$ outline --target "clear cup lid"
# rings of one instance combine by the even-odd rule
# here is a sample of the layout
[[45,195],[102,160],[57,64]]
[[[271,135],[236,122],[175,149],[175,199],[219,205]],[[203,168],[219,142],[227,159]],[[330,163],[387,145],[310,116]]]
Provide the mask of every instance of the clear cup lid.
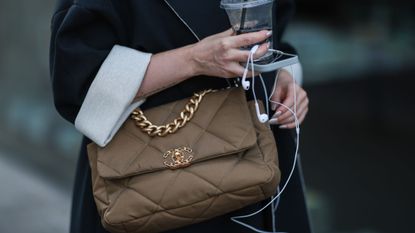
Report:
[[266,4],[273,2],[275,0],[221,0],[220,7],[227,10],[233,10],[246,8],[250,8]]

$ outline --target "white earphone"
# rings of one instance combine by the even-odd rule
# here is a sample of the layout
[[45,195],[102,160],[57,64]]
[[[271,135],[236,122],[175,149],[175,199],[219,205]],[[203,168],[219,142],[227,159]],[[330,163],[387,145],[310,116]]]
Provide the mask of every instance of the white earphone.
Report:
[[250,86],[250,82],[246,80],[249,68],[248,70],[248,67],[251,60],[253,64],[253,54],[258,50],[259,46],[260,45],[256,45],[252,47],[249,54],[246,65],[242,79],[241,83],[243,88],[246,90],[249,90]]
[[250,86],[250,82],[246,80],[246,77],[245,74],[241,82],[242,86],[245,90],[249,90]]
[[[254,61],[253,56],[258,49],[260,45],[256,45],[251,48],[247,62],[242,79],[241,83],[243,87],[245,90],[249,90],[250,86],[250,82],[246,80],[247,77],[249,64],[251,64],[251,70],[253,78],[252,83],[253,83],[252,88],[253,95],[255,100],[255,107],[258,120],[262,123],[268,122],[269,118],[267,113],[263,113],[261,114],[258,101],[256,95],[254,88],[255,82],[255,77],[254,79],[255,74],[254,67]],[[266,90],[264,85],[265,94],[266,94]],[[262,78],[261,76],[261,80],[262,82]],[[267,96],[266,99],[268,99]]]
[[[277,195],[272,196],[271,200],[264,206],[260,209],[252,213],[244,215],[230,217],[232,221],[241,225],[255,232],[260,233],[286,233],[282,232],[276,231],[276,224],[275,217],[281,194],[284,192],[292,177],[297,164],[299,154],[300,134],[300,126],[299,121],[297,117],[297,96],[295,91],[294,94],[294,104],[293,109],[279,102],[276,102],[271,99],[275,91],[275,86],[277,83],[275,80],[273,90],[268,99],[268,97],[266,92],[265,83],[260,73],[259,76],[265,91],[266,99],[270,102],[282,106],[288,110],[293,116],[295,120],[296,137],[295,144],[296,144],[295,149],[292,167],[284,184],[280,190],[279,186],[277,190]],[[265,231],[255,228],[255,227],[241,221],[242,219],[246,219],[256,215],[260,213],[265,210],[271,204],[272,220],[272,231]],[[252,85],[252,89],[255,100],[256,113],[260,122],[265,122],[269,119],[267,114],[260,114],[259,107],[256,97],[255,92],[255,78],[253,78]],[[293,79],[293,88],[295,88],[294,72],[290,66]],[[276,76],[279,77],[279,70]],[[247,65],[246,69],[249,67]],[[268,103],[266,106],[268,107]]]
[[269,119],[268,114],[265,113],[261,114],[260,112],[259,105],[256,99],[255,101],[255,106],[258,119],[261,123],[264,123],[268,121]]

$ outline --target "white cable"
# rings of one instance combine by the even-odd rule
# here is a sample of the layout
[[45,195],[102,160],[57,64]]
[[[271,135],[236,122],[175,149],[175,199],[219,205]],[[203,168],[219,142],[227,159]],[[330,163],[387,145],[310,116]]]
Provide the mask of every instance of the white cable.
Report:
[[[231,220],[258,233],[284,233],[282,232],[276,232],[275,217],[275,212],[279,203],[280,197],[285,190],[294,173],[298,159],[299,146],[300,140],[300,130],[299,121],[297,115],[297,101],[296,86],[295,80],[293,77],[294,102],[294,110],[287,106],[282,103],[271,100],[272,97],[275,91],[276,83],[275,81],[274,85],[273,90],[269,98],[267,98],[270,102],[281,106],[285,108],[293,115],[295,123],[296,135],[296,144],[293,164],[289,174],[286,181],[280,191],[278,188],[278,194],[272,197],[270,202],[260,209],[250,214],[238,216],[231,217]],[[256,215],[260,213],[266,209],[270,205],[272,206],[273,230],[272,232],[260,230],[254,227],[239,220],[251,217]],[[249,66],[248,62],[251,62],[251,68],[253,79],[253,91],[254,99],[257,100],[254,86],[255,81],[254,74],[254,64],[252,49],[250,55],[248,58],[247,64],[244,72],[244,76],[246,79],[247,70]],[[262,80],[265,93],[268,93],[262,78]],[[295,77],[291,66],[292,76]],[[276,77],[278,80],[279,70]],[[273,202],[277,201],[277,203]]]
[[246,80],[249,69],[249,65],[251,57],[252,51],[251,51],[248,57],[244,71],[242,78],[242,85],[245,90],[248,90],[249,88],[249,83],[246,87],[245,83],[247,82]]
[[[262,123],[264,123],[268,121],[269,119],[269,108],[268,104],[265,104],[267,113],[266,114],[264,113],[261,114],[259,107],[259,103],[256,95],[255,86],[255,75],[254,60],[253,56],[256,50],[257,49],[252,49],[250,53],[250,57],[252,77],[252,91],[255,102],[255,105],[257,113],[258,120]],[[268,95],[266,87],[261,74],[259,74],[266,99],[268,99]]]
[[[264,90],[265,99],[269,99],[268,96],[268,94],[265,82],[261,74],[259,74],[260,79],[262,84],[262,86]],[[270,115],[269,106],[269,104],[267,103],[265,103],[267,114]]]
[[256,215],[260,213],[277,200],[285,190],[294,172],[298,158],[299,140],[299,134],[297,134],[297,142],[294,159],[293,165],[288,177],[284,185],[281,189],[281,190],[277,195],[273,197],[271,201],[266,204],[265,206],[253,213],[245,215],[231,217],[231,220],[254,231],[260,233],[279,233],[281,232],[275,232],[277,231],[271,232],[259,230],[253,227],[238,220],[239,219],[243,219],[251,217]]
[[[273,204],[271,206],[272,208],[271,209],[272,225],[272,231],[275,232],[276,232],[276,222],[275,217],[276,219],[275,212],[275,205]],[[272,195],[271,200],[275,197],[273,196]]]
[[[272,224],[273,232],[276,232],[276,212],[278,208],[280,201],[280,197],[278,197],[274,203],[273,202],[271,210],[272,216]],[[277,193],[281,192],[280,191],[279,185],[277,188]],[[273,195],[271,199],[275,198],[274,197]]]
[[[275,213],[277,211],[281,198],[279,198],[281,197],[277,198],[275,204],[274,202],[274,207],[273,212]],[[279,191],[277,191],[279,194],[280,191],[279,190],[279,186],[277,190]]]

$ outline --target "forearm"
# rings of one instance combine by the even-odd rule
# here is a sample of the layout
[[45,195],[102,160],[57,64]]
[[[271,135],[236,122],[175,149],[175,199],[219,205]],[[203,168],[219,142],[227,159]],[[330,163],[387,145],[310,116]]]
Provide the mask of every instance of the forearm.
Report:
[[137,93],[136,98],[142,98],[153,94],[159,91],[167,88],[183,81],[197,74],[191,59],[191,49],[192,45],[156,54],[152,56],[145,75],[140,87]]
[[[244,73],[244,69],[239,62],[245,62],[249,54],[249,51],[241,51],[240,47],[254,44],[263,41],[273,34],[265,30],[258,32],[248,33],[236,36],[233,35],[233,29],[228,30],[211,36],[204,39],[197,43],[180,48],[153,55],[148,66],[144,79],[136,95],[136,99],[142,99],[166,88],[174,85],[191,77],[199,75],[205,75],[214,77],[231,78],[240,76]],[[256,54],[260,56],[264,55],[268,49],[268,45],[264,44],[259,47]]]

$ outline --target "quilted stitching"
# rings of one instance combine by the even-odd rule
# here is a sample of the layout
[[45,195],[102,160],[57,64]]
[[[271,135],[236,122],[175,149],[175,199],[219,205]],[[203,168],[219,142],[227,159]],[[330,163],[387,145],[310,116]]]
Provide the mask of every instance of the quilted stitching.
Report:
[[[232,173],[235,168],[238,164],[239,163],[244,160],[248,160],[245,158],[235,159],[231,167],[224,169],[228,172],[223,175],[221,181],[217,183],[219,184],[214,185],[213,182],[208,180],[208,178],[203,177],[199,175],[194,174],[192,171],[188,170],[179,170],[179,174],[176,175],[176,178],[181,173],[184,172],[191,174],[196,177],[201,181],[208,184],[215,189],[219,190],[221,193],[225,193],[225,191],[220,189],[224,177],[225,177],[230,173]],[[150,197],[146,196],[133,188],[134,187],[128,187],[128,185],[123,187],[127,190],[133,191],[139,195],[144,197],[153,203],[154,207],[154,209],[159,209],[155,212],[159,212],[161,208],[161,210],[167,210],[167,207],[162,206],[163,199],[162,199],[158,201],[154,200]],[[262,163],[258,163],[260,162],[253,160],[248,161],[251,163],[256,163],[262,165],[264,164]],[[169,186],[166,186],[164,192],[162,193],[168,193],[168,190]],[[114,204],[121,195],[119,197],[114,200],[113,199]],[[173,178],[174,182],[175,182],[179,181],[175,178],[174,179]],[[263,159],[260,160],[264,161]],[[155,207],[160,207],[158,208]],[[145,216],[140,216],[143,217]]]
[[[129,156],[130,158],[124,156],[121,160],[125,161],[122,167],[110,165],[115,156],[108,156],[102,157],[101,154],[98,158],[99,162],[98,171],[105,177],[111,178],[122,177],[139,173],[141,167],[136,167],[141,164],[137,161],[147,161],[142,156],[149,153],[149,150],[152,150],[152,157],[162,158],[161,157],[167,149],[163,150],[160,149],[157,140],[150,140],[148,136],[144,137],[142,133],[138,133],[139,130],[135,127],[132,126],[134,125],[130,120],[127,124],[118,137],[125,138],[131,138],[127,140],[136,140],[142,145],[138,146],[134,156]],[[210,118],[204,121],[204,126],[198,124],[197,119],[203,117],[201,112],[196,112],[194,120],[190,121],[185,130],[196,132],[197,136],[194,132],[194,136],[188,137],[190,143],[186,145],[192,148],[195,144],[199,144],[202,137],[205,140],[214,141],[222,148],[228,150],[238,150],[243,149],[242,146],[247,135],[232,138],[232,143],[216,132],[212,132],[210,125],[214,121],[217,126],[218,122],[217,115],[221,108],[222,109],[230,108],[228,107],[242,105],[242,103],[234,100],[234,98],[229,98],[231,92],[227,92],[220,100],[222,101],[214,104],[215,109],[212,109]],[[238,128],[243,134],[252,134],[251,137],[255,137],[255,133],[249,126],[249,119],[238,123],[234,123],[236,128]],[[163,160],[157,161],[159,168],[154,167],[154,170],[164,169]],[[200,154],[193,160],[195,162],[200,159],[202,160],[204,156],[209,156],[209,154]],[[101,170],[107,171],[112,170],[111,176],[107,174],[102,174]],[[171,109],[171,105],[166,105],[161,109]],[[178,134],[166,136],[169,137],[182,137]],[[106,153],[106,147],[98,152],[101,153]],[[177,109],[182,109],[182,106],[178,104],[172,104],[179,107]],[[106,169],[102,168],[103,164],[106,164]],[[235,97],[235,92],[234,94],[230,97]],[[223,129],[219,133],[223,134]],[[116,137],[112,140],[117,140],[117,135]],[[109,166],[111,169],[107,170]],[[176,114],[171,115],[176,116]]]
[[[161,157],[162,151],[155,140],[145,140],[136,133],[131,131],[131,125],[127,125],[121,130],[124,136],[139,143],[141,149],[130,155],[131,162],[120,161],[115,157],[107,159],[112,163],[125,162],[119,164],[117,169],[99,159],[100,154],[92,149],[88,151],[93,172],[94,196],[103,219],[104,226],[109,230],[114,232],[137,233],[149,233],[162,231],[202,221],[256,202],[273,195],[279,180],[279,172],[277,168],[276,149],[272,134],[269,129],[254,120],[255,131],[243,131],[237,142],[232,138],[232,142],[220,135],[220,129],[212,130],[216,123],[212,123],[215,119],[220,109],[230,112],[228,108],[241,103],[233,98],[224,98],[221,104],[207,122],[204,118],[205,127],[196,121],[191,121],[187,128],[197,130],[198,136],[194,138],[191,146],[195,146],[206,140],[215,140],[228,148],[240,148],[251,139],[252,133],[259,136],[254,138],[260,143],[244,151],[194,164],[187,168],[173,171],[164,169],[154,173],[148,173],[136,176],[131,176],[126,179],[106,179],[98,175],[97,165],[121,177],[125,171],[141,169],[138,162],[142,162],[139,154],[151,151]],[[174,116],[173,112],[180,111],[181,106],[177,102],[166,107],[171,114],[164,121]],[[255,109],[251,103],[249,112],[255,117]]]
[[[226,196],[233,196],[236,202],[242,198],[246,198],[245,191],[248,190],[252,193],[252,190],[259,190],[254,192],[258,194],[262,193],[262,195],[260,200],[268,198],[269,194],[265,195],[262,191],[259,186],[253,186],[255,187],[250,187],[235,191],[231,193],[227,193]],[[193,219],[192,223],[193,222],[199,222],[210,218],[213,216],[199,217],[201,216],[191,218],[183,216],[179,216],[178,214],[171,212],[177,210],[167,210],[161,213],[164,215],[168,215],[173,218],[180,219]],[[205,202],[208,201],[209,203],[206,208],[203,212],[208,212],[211,208],[217,204],[216,200],[222,196],[216,196],[203,201]],[[133,220],[117,223],[113,223],[110,225],[114,227],[121,226],[128,226],[135,223],[141,219],[133,219]],[[141,231],[141,228],[147,227],[142,224],[144,223],[140,223],[138,227],[133,231],[127,230],[122,232],[149,232],[151,231]],[[153,215],[146,218],[145,222],[147,223],[157,215]],[[239,208],[247,205],[244,201],[239,202]],[[104,218],[107,224],[111,222]],[[236,208],[228,210],[231,211],[237,209]],[[249,197],[252,198],[252,196]]]

